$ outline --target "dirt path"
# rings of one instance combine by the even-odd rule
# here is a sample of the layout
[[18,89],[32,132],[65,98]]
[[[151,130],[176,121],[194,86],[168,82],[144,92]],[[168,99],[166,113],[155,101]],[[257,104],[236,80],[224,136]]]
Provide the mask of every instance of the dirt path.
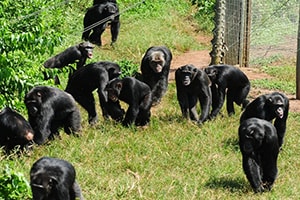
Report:
[[[179,56],[177,56],[173,58],[171,67],[169,80],[174,82],[174,74],[175,70],[181,66],[188,64],[192,64],[199,68],[203,68],[208,66],[210,62],[210,58],[209,53],[210,51],[206,50],[203,50],[199,51],[190,51],[183,54]],[[260,72],[257,68],[253,68],[249,67],[250,68],[241,68],[242,71],[246,74],[249,79],[250,80],[271,78],[272,77],[268,75]],[[290,111],[295,112],[300,112],[300,100],[296,100],[294,95],[287,95],[290,100]],[[262,94],[270,93],[274,91],[272,91],[263,89],[254,89],[252,88],[249,95],[250,98],[253,99]],[[206,37],[199,37],[199,42],[206,44],[208,44],[210,40]]]

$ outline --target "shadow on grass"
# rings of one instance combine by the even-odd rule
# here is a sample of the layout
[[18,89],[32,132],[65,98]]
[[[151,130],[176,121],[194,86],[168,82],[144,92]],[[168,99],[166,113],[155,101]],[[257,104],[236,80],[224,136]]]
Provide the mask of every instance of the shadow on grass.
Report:
[[250,192],[249,187],[248,188],[249,183],[244,180],[245,179],[239,178],[234,179],[228,178],[223,177],[219,178],[216,177],[211,179],[204,185],[207,187],[211,189],[223,189],[227,190],[232,193],[246,193]]

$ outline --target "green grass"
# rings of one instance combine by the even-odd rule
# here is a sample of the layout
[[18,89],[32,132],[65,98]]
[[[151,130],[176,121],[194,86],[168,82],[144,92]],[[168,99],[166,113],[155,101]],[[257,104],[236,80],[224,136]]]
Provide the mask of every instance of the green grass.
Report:
[[[0,169],[8,165],[16,171],[22,172],[29,181],[29,168],[39,158],[43,156],[50,156],[65,159],[72,163],[76,169],[78,182],[82,188],[84,197],[88,200],[109,199],[225,199],[300,199],[299,189],[300,181],[297,176],[300,166],[300,139],[299,135],[300,125],[300,113],[290,113],[288,121],[286,139],[278,160],[279,175],[272,191],[261,194],[254,194],[242,170],[241,155],[238,145],[238,137],[237,132],[239,124],[240,108],[236,107],[236,115],[228,117],[223,106],[222,111],[223,115],[200,126],[182,118],[176,96],[175,82],[170,82],[168,90],[160,105],[152,108],[151,124],[147,128],[133,127],[125,128],[112,121],[103,121],[98,103],[96,108],[99,115],[99,122],[94,127],[88,126],[86,113],[81,107],[83,132],[80,138],[67,135],[61,130],[61,140],[57,139],[44,145],[35,147],[29,155],[14,156],[6,157],[0,153]],[[175,55],[188,50],[207,48],[202,46],[195,41],[193,30],[190,25],[195,22],[189,18],[189,5],[186,1],[180,0],[168,4],[164,1],[160,1],[151,8],[157,11],[152,14],[142,7],[145,18],[134,13],[122,16],[122,21],[120,37],[114,49],[108,45],[95,49],[95,56],[91,61],[106,60],[117,61],[129,60],[136,64],[139,64],[143,54],[150,45],[168,45]],[[273,74],[275,83],[282,78],[289,83],[293,83],[294,77],[292,67],[286,67],[267,71]],[[57,48],[57,52],[79,41],[80,36],[77,31],[81,32],[81,26],[72,26],[74,24],[81,24],[81,18],[78,22],[74,20],[69,23],[75,30],[67,30],[72,33],[62,46]],[[109,34],[105,33],[104,38],[107,44],[111,41]],[[61,88],[65,87],[66,77],[61,76],[62,84]],[[259,83],[254,83],[255,87],[261,87]],[[83,15],[76,12],[77,17]],[[165,6],[158,6],[159,2]],[[281,78],[276,75],[283,74]]]

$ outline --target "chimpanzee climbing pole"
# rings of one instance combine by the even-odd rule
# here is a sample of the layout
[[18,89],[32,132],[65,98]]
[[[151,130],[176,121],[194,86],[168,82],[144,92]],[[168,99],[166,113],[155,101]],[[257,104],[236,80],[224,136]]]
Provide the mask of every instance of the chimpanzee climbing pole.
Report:
[[225,28],[225,16],[226,4],[226,0],[217,0],[215,6],[215,18],[214,16],[215,27],[213,30],[213,38],[211,42],[212,44],[212,50],[210,53],[211,58],[211,62],[210,65],[215,64],[219,64],[223,63],[223,58],[225,54],[225,52],[227,48],[224,40]]

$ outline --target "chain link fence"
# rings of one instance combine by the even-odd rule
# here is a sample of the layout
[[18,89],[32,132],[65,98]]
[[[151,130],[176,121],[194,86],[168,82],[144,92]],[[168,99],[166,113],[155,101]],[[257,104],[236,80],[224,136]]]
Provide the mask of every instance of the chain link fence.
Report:
[[210,53],[212,58],[212,64],[224,63],[228,64],[244,66],[259,65],[284,59],[295,59],[297,55],[297,42],[300,4],[299,0],[217,0],[215,11],[215,29],[213,30],[214,38],[212,41],[212,52]]

